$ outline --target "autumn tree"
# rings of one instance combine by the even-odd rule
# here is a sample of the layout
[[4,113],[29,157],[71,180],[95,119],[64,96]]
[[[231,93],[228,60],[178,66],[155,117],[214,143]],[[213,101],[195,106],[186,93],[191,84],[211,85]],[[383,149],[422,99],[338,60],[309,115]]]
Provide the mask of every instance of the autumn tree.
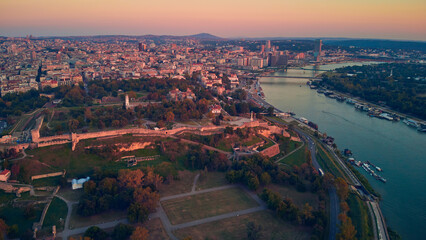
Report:
[[340,201],[345,201],[347,199],[349,192],[349,188],[347,183],[344,179],[339,177],[335,180],[335,184],[337,189],[337,194],[339,197]]
[[145,175],[140,169],[133,170],[123,169],[124,170],[120,170],[118,174],[118,181],[120,186],[122,187],[131,188],[135,188],[143,185],[143,179]]
[[149,236],[148,230],[146,228],[137,226],[139,227],[136,227],[131,236],[130,235],[130,240],[147,240]]
[[356,236],[355,238],[357,232],[354,225],[353,226],[352,221],[345,213],[341,213],[340,215],[339,213],[339,220],[341,221],[340,228],[339,226],[340,231],[336,236],[338,240],[356,240]]
[[0,219],[0,240],[3,240],[5,235],[7,232],[8,227],[4,220],[2,219]]

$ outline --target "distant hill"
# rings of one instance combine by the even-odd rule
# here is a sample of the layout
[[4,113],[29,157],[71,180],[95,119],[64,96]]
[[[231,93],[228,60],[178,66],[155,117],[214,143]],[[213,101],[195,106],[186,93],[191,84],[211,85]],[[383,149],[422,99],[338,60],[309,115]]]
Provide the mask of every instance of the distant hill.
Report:
[[208,33],[200,33],[198,34],[186,36],[184,37],[189,37],[198,39],[211,40],[218,40],[223,39],[219,37]]
[[398,49],[409,50],[417,50],[421,51],[426,52],[426,42],[417,41],[404,41],[392,40],[370,39],[351,39],[349,40],[323,40],[324,44],[331,45],[348,47],[351,46],[363,48],[389,49],[398,50]]

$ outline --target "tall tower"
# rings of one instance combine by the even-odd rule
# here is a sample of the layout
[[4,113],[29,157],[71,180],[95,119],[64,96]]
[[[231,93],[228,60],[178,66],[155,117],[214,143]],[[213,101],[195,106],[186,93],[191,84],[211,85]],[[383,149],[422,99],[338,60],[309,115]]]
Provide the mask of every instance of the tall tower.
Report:
[[314,47],[315,45],[314,50],[314,57],[316,62],[319,62],[320,61],[321,53],[322,44],[322,40],[318,39],[316,41],[315,39]]
[[125,107],[124,105],[125,109],[129,109],[130,107],[128,94],[126,94],[125,97]]
[[269,51],[270,51],[271,47],[271,42],[272,41],[268,40],[266,42],[266,50]]

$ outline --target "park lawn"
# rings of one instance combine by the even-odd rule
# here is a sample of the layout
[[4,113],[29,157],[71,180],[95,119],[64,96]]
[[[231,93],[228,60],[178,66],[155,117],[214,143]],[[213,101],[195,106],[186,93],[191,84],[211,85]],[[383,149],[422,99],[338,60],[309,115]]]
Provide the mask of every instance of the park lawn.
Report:
[[210,192],[174,199],[160,202],[172,224],[178,224],[219,215],[230,212],[242,210],[258,206],[258,205],[246,192],[239,188],[236,187],[223,190]]
[[143,223],[141,226],[146,228],[147,229],[149,233],[148,240],[157,240],[159,239],[166,240],[170,239],[167,233],[164,228],[160,218],[154,218]]
[[[90,153],[84,150],[85,145],[93,141],[88,141],[83,144],[77,146],[76,150],[72,152],[70,144],[57,145],[39,148],[31,150],[27,154],[35,156],[33,158],[29,158],[22,160],[28,162],[33,162],[36,167],[28,168],[29,175],[34,175],[58,171],[65,169],[67,170],[67,177],[81,177],[90,175],[93,171],[95,167],[99,167],[105,170],[111,170],[116,171],[127,168],[126,162],[117,162],[110,160],[104,159],[96,154]],[[140,156],[148,156],[159,155],[160,153],[157,148],[149,148],[147,149],[141,149],[129,152],[118,154],[125,156],[131,155]],[[154,166],[166,160],[166,156],[160,156],[157,160],[141,162],[135,167],[148,166]],[[41,162],[52,167],[48,167],[39,163]],[[121,140],[126,140],[125,138]]]
[[195,176],[196,176],[197,172],[193,172],[186,170],[184,171],[179,171],[178,174],[178,179],[172,181],[171,183],[167,184],[161,184],[159,188],[159,193],[161,197],[169,196],[178,194],[183,193],[191,192]]
[[[285,186],[274,184],[270,184],[265,187],[267,188],[278,193],[284,198],[289,198],[300,208],[301,208],[307,203],[315,209],[318,209],[319,205],[319,199],[317,194],[308,191],[304,192],[301,192],[297,191],[295,187],[291,186]],[[261,191],[258,192],[261,193]]]
[[243,140],[242,143],[243,146],[251,146],[264,140],[261,140],[263,139],[257,136],[251,136],[248,138]]
[[356,195],[354,193],[350,193],[347,201],[349,206],[350,210],[347,215],[351,218],[356,230],[357,230],[357,234],[356,235],[357,239],[372,239],[374,238],[374,234],[373,232],[371,218],[369,217],[369,213],[368,208],[364,202]]
[[20,208],[16,207],[13,207],[13,206],[9,204],[4,206],[0,208],[0,218],[4,220],[8,226],[17,225],[18,225],[19,233],[24,233],[28,230],[31,230],[34,222],[38,222],[40,219],[43,209],[45,205],[43,204],[38,204],[34,205],[34,208],[35,212],[34,217],[30,218],[26,218],[24,213],[25,211],[25,207]]
[[7,203],[12,200],[16,198],[16,195],[13,193],[8,193],[4,192],[6,191],[0,190],[0,203],[3,204]]
[[127,217],[127,211],[125,210],[121,211],[117,210],[109,210],[99,214],[87,217],[84,217],[77,214],[77,206],[78,205],[74,204],[72,210],[72,211],[70,219],[69,228],[72,229],[89,226],[111,221],[123,219]]
[[62,230],[64,227],[65,222],[68,210],[67,204],[61,199],[57,197],[54,197],[47,211],[43,224],[43,228],[49,228],[53,226],[54,224],[56,227],[58,232]]
[[304,146],[286,157],[279,162],[285,164],[292,166],[301,166],[302,164],[306,162],[307,158],[307,148],[308,147]]
[[83,189],[79,189],[73,190],[70,188],[61,188],[57,194],[69,201],[74,202],[78,202],[81,198],[84,193]]
[[190,236],[194,240],[202,240],[206,239],[215,240],[221,239],[222,240],[247,239],[247,223],[252,222],[262,227],[260,239],[281,240],[301,240],[310,239],[311,235],[312,229],[307,227],[300,227],[285,221],[279,218],[270,210],[266,210],[234,217],[191,227],[180,229],[174,232],[174,235],[179,239],[183,239]]
[[60,182],[59,182],[62,177],[63,176],[56,176],[54,177],[50,177],[39,179],[32,180],[32,182],[31,184],[35,187],[55,186],[56,186],[60,184]]
[[228,182],[225,177],[225,173],[223,172],[207,172],[207,174],[205,174],[201,173],[197,183],[196,184],[196,190],[199,190],[211,188],[222,186],[228,184]]

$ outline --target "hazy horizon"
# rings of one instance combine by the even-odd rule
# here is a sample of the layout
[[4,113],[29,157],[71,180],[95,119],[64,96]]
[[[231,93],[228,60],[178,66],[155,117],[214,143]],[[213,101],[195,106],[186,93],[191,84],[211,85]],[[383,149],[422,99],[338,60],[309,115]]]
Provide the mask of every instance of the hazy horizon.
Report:
[[426,29],[423,25],[426,21],[426,1],[420,0],[389,0],[384,2],[380,0],[361,0],[354,2],[335,0],[306,0],[297,2],[278,0],[266,0],[262,2],[251,0],[235,0],[231,2],[223,0],[208,0],[201,2],[193,0],[184,0],[180,1],[162,0],[154,2],[143,2],[135,0],[114,1],[110,0],[74,0],[70,3],[56,0],[41,0],[37,1],[29,0],[1,0],[0,5],[0,35],[8,37],[20,37],[28,35],[41,36],[83,36],[106,35],[173,35],[177,36],[188,35],[206,32],[223,38],[274,38],[278,37],[293,38],[352,38],[426,41]]

